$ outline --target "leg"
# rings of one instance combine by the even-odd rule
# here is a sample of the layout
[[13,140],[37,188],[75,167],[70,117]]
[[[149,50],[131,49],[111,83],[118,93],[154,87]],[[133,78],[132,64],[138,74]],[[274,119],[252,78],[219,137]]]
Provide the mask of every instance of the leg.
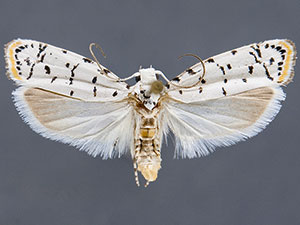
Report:
[[139,180],[138,177],[137,165],[136,160],[135,158],[133,164],[134,170],[134,174],[137,187],[138,186],[140,186]]

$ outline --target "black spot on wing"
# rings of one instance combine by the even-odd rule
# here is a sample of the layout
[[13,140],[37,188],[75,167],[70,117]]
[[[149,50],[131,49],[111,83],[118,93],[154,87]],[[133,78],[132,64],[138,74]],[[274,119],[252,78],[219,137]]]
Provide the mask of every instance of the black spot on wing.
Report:
[[281,55],[282,54],[286,53],[286,51],[287,50],[283,49],[281,50],[280,51]]
[[269,46],[269,45],[268,42],[265,46],[266,50]]
[[218,67],[220,68],[223,74],[224,76],[225,74],[225,70],[223,66]]
[[227,83],[229,81],[226,79],[224,79],[224,83]]
[[46,74],[50,74],[51,70],[50,72],[50,67],[47,65],[45,65],[44,68],[46,72]]
[[30,58],[28,57],[24,59],[24,63],[25,61],[28,67],[29,66],[31,65]]
[[183,92],[182,90],[181,90],[179,90],[179,94],[181,94],[182,96]]
[[52,84],[57,78],[57,76],[54,76],[51,81]]
[[249,52],[249,54],[253,56],[255,60],[256,63],[261,63],[257,58],[257,57],[254,52]]
[[46,55],[46,53],[44,53],[41,57],[40,62],[44,63],[43,62]]
[[107,69],[103,69],[104,73],[107,74],[111,72]]
[[35,63],[33,63],[30,69],[29,75],[26,79],[28,80],[32,77],[33,73],[33,69],[35,65]]
[[94,85],[97,81],[97,77],[95,77],[92,79],[92,82]]
[[201,83],[204,84],[206,83],[206,80],[205,79],[201,79]]
[[213,58],[210,58],[206,61],[209,63],[214,63],[215,62]]
[[265,64],[263,64],[264,70],[265,68],[265,73],[268,79],[272,80],[272,82],[274,78],[270,76],[270,74],[268,70],[268,69]]
[[233,68],[232,67],[231,64],[227,64],[227,67],[229,70]]
[[252,66],[248,66],[248,72],[249,74],[253,74],[253,71],[254,67]]
[[235,50],[233,50],[231,51],[232,55],[234,55],[238,52]]
[[68,69],[70,65],[70,63],[67,63],[65,65]]
[[243,78],[242,81],[246,83],[247,83],[247,79],[245,78]]
[[222,87],[223,95],[226,96],[227,94],[227,93],[224,88],[225,87]]
[[83,58],[83,61],[86,63],[92,63],[93,61],[91,59],[87,58]]
[[70,96],[73,96],[74,92],[72,89],[70,92]]
[[74,77],[75,76],[74,72],[77,67],[78,67],[79,63],[75,65],[74,65],[71,71],[71,77]]
[[65,54],[67,54],[67,51],[63,49],[62,52]]
[[174,81],[179,82],[180,80],[180,78],[178,77],[176,77],[171,80]]
[[112,95],[113,97],[117,96],[118,92],[116,90]]
[[191,75],[192,75],[196,74],[195,70],[194,72],[193,69],[189,68],[191,69],[187,69],[186,72]]
[[275,62],[274,58],[272,56],[269,61],[271,66],[273,63],[274,62]]
[[39,58],[41,54],[47,47],[46,43],[44,46],[40,43],[39,46],[39,51],[37,55],[37,58]]
[[97,94],[97,89],[95,85],[94,87],[93,90],[93,94],[95,98]]
[[73,78],[71,76],[69,79],[69,82],[70,80],[69,85],[71,85],[73,84]]
[[251,46],[252,49],[255,50],[259,58],[263,57],[261,56],[261,52],[258,46],[256,49],[254,46]]
[[202,93],[203,89],[202,87],[199,87],[199,93]]

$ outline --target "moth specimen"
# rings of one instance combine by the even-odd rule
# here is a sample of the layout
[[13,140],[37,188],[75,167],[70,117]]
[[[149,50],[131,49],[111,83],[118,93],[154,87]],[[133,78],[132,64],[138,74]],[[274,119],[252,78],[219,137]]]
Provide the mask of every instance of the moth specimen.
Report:
[[[175,157],[192,158],[209,154],[218,146],[227,146],[255,135],[263,129],[277,114],[285,97],[281,87],[286,85],[293,79],[296,54],[295,45],[289,40],[272,40],[235,49],[207,59],[192,66],[170,81],[166,77],[161,71],[150,68],[142,69],[125,79],[121,79],[99,63],[97,59],[92,60],[69,51],[37,41],[17,39],[10,42],[5,46],[5,55],[8,77],[16,82],[19,87],[12,93],[16,107],[24,121],[36,132],[47,138],[72,145],[94,156],[100,155],[103,159],[118,157],[130,151],[133,160],[136,182],[139,186],[138,171],[140,171],[146,180],[145,186],[156,179],[161,165],[161,146],[163,137],[170,131],[175,135]],[[136,84],[130,87],[125,81],[131,78],[136,78]],[[90,49],[93,56],[92,47],[96,44],[91,44]]]

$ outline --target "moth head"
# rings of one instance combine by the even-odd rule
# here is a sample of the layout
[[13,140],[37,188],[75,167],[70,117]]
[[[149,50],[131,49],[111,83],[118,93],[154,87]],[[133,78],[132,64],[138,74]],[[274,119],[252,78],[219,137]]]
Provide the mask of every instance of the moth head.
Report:
[[158,175],[158,171],[161,167],[160,162],[154,162],[150,164],[139,164],[138,167],[138,172],[139,170],[147,181],[152,182],[156,180]]
[[141,83],[148,85],[149,85],[153,82],[157,80],[155,70],[155,69],[151,67],[149,68],[142,68],[139,70]]

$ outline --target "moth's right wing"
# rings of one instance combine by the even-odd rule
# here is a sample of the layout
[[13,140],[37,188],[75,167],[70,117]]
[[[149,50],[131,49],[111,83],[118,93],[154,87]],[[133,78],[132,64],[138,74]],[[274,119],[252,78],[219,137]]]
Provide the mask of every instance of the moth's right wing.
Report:
[[[294,68],[296,57],[296,50],[294,44],[288,40],[271,40],[256,44],[253,44],[229,51],[210,58],[205,61],[206,73],[203,80],[199,79],[201,77],[203,68],[200,63],[196,64],[174,79],[170,82],[168,91],[164,101],[165,117],[166,122],[174,134],[176,142],[176,149],[175,154],[180,157],[186,157],[191,158],[199,156],[206,155],[211,152],[218,146],[227,146],[255,135],[263,129],[271,122],[281,107],[281,102],[286,97],[280,86],[288,84],[291,81],[294,74]],[[193,84],[198,84],[188,88],[181,88],[177,85],[183,86],[189,86]]]
[[69,51],[46,44],[30,40],[19,40],[8,43],[5,49],[5,53],[8,76],[21,86],[13,94],[15,103],[18,110],[23,119],[28,123],[33,130],[45,137],[75,146],[95,156],[100,155],[104,158],[110,158],[115,156],[119,156],[131,147],[133,139],[133,110],[126,99],[129,93],[128,86],[125,82],[118,82],[108,77],[117,78],[113,73],[103,67],[106,74],[101,74],[97,64],[91,60]]

